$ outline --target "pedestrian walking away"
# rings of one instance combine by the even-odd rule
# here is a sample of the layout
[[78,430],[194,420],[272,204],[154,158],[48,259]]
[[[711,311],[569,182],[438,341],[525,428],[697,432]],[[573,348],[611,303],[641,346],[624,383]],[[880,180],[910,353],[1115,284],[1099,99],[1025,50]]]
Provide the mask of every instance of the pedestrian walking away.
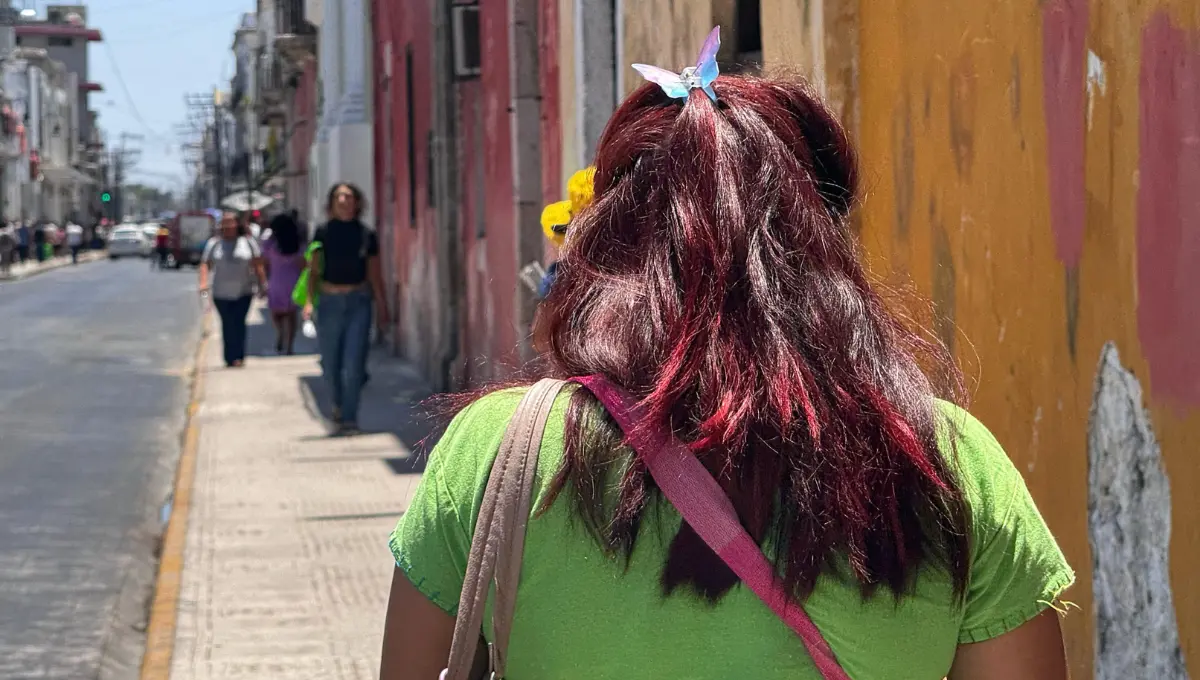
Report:
[[326,201],[327,222],[314,234],[314,244],[320,245],[310,261],[308,302],[304,309],[304,320],[315,318],[323,374],[331,390],[335,435],[356,433],[359,402],[365,380],[374,305],[380,327],[387,327],[389,320],[379,260],[379,244],[375,232],[361,221],[363,194],[359,188],[349,183],[339,183],[330,190]]
[[384,632],[380,680],[499,677],[546,680],[574,677],[793,680],[948,678],[952,680],[1067,680],[1059,608],[1075,577],[1014,464],[985,426],[963,409],[964,385],[951,353],[876,290],[860,256],[850,211],[863,199],[852,139],[810,84],[742,75],[718,76],[716,28],[684,73],[638,64],[647,80],[617,107],[595,150],[594,200],[571,218],[551,294],[539,303],[532,338],[542,357],[519,382],[459,397],[459,411],[427,460],[423,475],[389,541],[395,566]]
[[246,349],[247,317],[256,285],[264,293],[268,289],[259,245],[240,228],[237,213],[225,212],[221,216],[220,234],[209,239],[202,254],[199,274],[200,295],[211,298],[220,318],[225,362],[228,367],[240,367],[244,365]]
[[158,231],[154,232],[154,256],[150,262],[151,269],[156,266],[160,269],[167,269],[167,258],[171,253],[171,230],[164,224],[158,228]]
[[278,353],[290,355],[294,353],[294,343],[297,330],[298,309],[292,298],[293,291],[305,265],[303,246],[298,226],[294,219],[288,214],[280,214],[273,219],[269,227],[270,236],[263,244],[264,261],[267,269],[267,296],[268,306],[276,331],[276,349]]
[[83,245],[84,237],[84,230],[82,226],[72,221],[67,223],[66,232],[66,241],[71,254],[72,264],[78,264],[78,255]]
[[32,241],[32,232],[26,223],[22,222],[16,229],[17,239],[17,261],[24,263],[29,260]]

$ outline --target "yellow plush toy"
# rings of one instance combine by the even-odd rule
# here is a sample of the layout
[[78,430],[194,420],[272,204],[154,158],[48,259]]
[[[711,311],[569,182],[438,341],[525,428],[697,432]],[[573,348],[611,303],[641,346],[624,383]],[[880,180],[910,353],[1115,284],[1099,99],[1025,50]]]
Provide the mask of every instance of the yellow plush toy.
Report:
[[588,167],[573,174],[567,183],[568,200],[551,203],[544,208],[541,218],[541,225],[548,240],[556,247],[562,247],[568,227],[573,216],[591,203],[594,193],[594,185],[595,167]]

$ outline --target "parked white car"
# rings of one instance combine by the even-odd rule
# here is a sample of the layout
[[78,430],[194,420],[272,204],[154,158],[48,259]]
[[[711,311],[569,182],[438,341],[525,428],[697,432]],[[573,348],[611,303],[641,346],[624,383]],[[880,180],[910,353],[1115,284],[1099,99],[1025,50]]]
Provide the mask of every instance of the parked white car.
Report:
[[156,223],[151,223],[147,222],[140,225],[141,228],[146,238],[146,248],[145,255],[148,257],[154,254],[154,246],[156,238],[160,225]]
[[120,225],[112,230],[108,242],[108,254],[111,259],[118,259],[122,257],[147,257],[152,246],[140,225]]

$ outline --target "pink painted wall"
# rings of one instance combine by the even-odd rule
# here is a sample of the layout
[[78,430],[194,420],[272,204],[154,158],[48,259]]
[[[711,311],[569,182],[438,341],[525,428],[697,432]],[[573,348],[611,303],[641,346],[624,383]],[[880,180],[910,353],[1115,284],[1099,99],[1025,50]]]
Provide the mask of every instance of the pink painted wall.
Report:
[[[512,136],[513,125],[510,84],[509,15],[508,1],[480,3],[482,70],[479,80],[463,82],[456,87],[459,104],[459,154],[463,268],[465,296],[462,313],[463,378],[469,384],[509,375],[519,364],[516,298],[517,265]],[[478,236],[479,210],[483,215],[484,235]]]
[[[375,0],[374,56],[376,67],[374,133],[377,141],[376,168],[379,229],[388,254],[385,263],[387,283],[392,300],[396,349],[427,372],[434,370],[439,349],[442,315],[448,301],[438,285],[438,262],[436,256],[436,206],[430,205],[428,168],[433,88],[432,31],[429,3],[394,0]],[[411,54],[413,120],[410,126],[406,62]],[[409,141],[414,145],[412,168],[409,163]],[[386,172],[390,160],[391,173]]]
[[[317,66],[315,58],[306,63],[300,76],[298,86],[293,92],[291,105],[289,109],[288,128],[292,132],[288,142],[288,163],[287,194],[290,205],[306,213],[309,203],[309,187],[308,168],[310,151],[315,135],[317,124],[316,118],[317,104]],[[319,221],[321,216],[308,215],[311,224]]]
[[1180,407],[1200,408],[1200,31],[1188,31],[1175,25],[1166,11],[1159,11],[1151,17],[1143,29],[1139,89],[1139,177],[1137,199],[1137,240],[1138,332],[1149,367],[1152,391]]
[[[541,94],[541,142],[543,202],[548,204],[562,199],[565,194],[562,178],[563,172],[563,128],[561,112],[560,72],[559,0],[539,0],[538,26],[539,44],[539,86]],[[545,259],[550,262],[557,258],[556,249],[547,239],[545,243]]]
[[[506,376],[520,366],[518,341],[527,331],[521,326],[518,307],[518,264],[513,135],[514,119],[511,85],[510,2],[480,2],[482,72],[478,78],[459,81],[452,86],[458,139],[455,167],[461,262],[455,263],[461,275],[458,325],[460,365],[458,375],[466,385]],[[434,90],[431,3],[375,0],[376,119],[375,132],[380,147],[375,158],[378,200],[389,202],[376,210],[386,223],[379,225],[390,251],[387,272],[397,300],[397,334],[402,340],[398,349],[429,373],[447,340],[439,336],[450,301],[440,286],[439,267],[451,265],[439,261],[436,206],[428,205],[429,138]],[[415,161],[409,168],[405,60],[406,45],[412,47]],[[541,131],[554,140],[546,144],[550,158],[561,158],[561,133],[556,115],[541,121]],[[541,180],[546,195],[561,193],[561,161],[550,163]],[[557,23],[555,3],[542,0],[520,0],[539,2],[539,22]],[[557,65],[553,59],[544,62],[539,81],[555,83],[553,97],[557,97]],[[416,221],[410,224],[410,176],[416,179]],[[544,53],[557,54],[556,33],[543,46]],[[390,78],[386,77],[384,58],[391,44]],[[392,121],[392,141],[388,145],[386,123]]]

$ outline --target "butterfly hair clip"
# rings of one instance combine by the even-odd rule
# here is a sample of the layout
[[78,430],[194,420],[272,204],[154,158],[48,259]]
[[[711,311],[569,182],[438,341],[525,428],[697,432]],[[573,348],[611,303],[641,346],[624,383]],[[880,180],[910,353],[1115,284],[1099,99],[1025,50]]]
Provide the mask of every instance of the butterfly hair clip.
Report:
[[652,65],[636,64],[632,65],[645,79],[660,86],[667,95],[674,99],[687,99],[692,89],[702,89],[713,102],[717,102],[717,97],[712,85],[719,75],[719,70],[716,59],[720,44],[720,26],[713,28],[703,45],[695,66],[685,68],[678,74]]

